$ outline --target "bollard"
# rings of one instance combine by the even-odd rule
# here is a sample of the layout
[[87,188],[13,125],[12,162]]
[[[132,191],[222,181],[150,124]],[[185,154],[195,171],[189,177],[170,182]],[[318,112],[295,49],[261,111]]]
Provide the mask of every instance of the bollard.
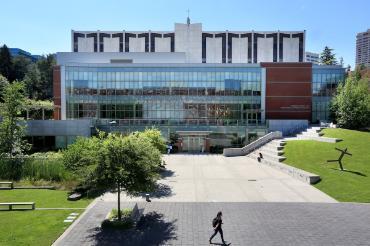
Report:
[[146,199],[147,202],[151,202],[150,198],[150,194],[146,193],[148,194],[145,195]]

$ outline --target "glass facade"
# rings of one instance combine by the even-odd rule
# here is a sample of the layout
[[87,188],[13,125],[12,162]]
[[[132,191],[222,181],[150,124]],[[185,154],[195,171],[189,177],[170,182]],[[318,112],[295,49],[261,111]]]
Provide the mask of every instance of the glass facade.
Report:
[[92,118],[96,119],[98,123],[103,125],[113,121],[118,125],[189,125],[243,126],[261,123],[261,67],[179,67],[174,66],[164,67],[105,67],[65,66],[66,119]]
[[335,92],[337,87],[340,82],[344,81],[345,69],[340,67],[317,66],[313,66],[312,73],[312,123],[315,123],[319,121],[326,121],[330,120],[329,104]]

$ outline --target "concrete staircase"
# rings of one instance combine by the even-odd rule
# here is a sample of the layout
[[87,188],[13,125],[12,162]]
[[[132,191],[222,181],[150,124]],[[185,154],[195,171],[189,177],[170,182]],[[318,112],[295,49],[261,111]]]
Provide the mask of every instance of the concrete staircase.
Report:
[[311,140],[323,142],[335,143],[341,141],[341,139],[335,138],[323,137],[324,134],[320,131],[324,128],[322,127],[311,127],[304,131],[299,134],[297,134],[296,139],[297,140]]
[[257,158],[268,160],[280,162],[284,161],[287,158],[283,156],[284,152],[284,147],[287,143],[283,140],[277,139],[278,140],[273,140],[268,143],[264,145],[260,148],[251,153],[250,156],[251,157],[255,159],[259,159]]
[[[283,172],[301,181],[311,184],[318,182],[320,180],[320,176],[288,165],[282,162],[287,158],[283,156],[284,152],[284,148],[287,143],[285,139],[274,139],[257,149],[250,153],[248,156],[249,157],[256,160],[260,163],[266,165]],[[313,135],[319,133],[315,130],[311,130],[311,129],[304,134],[311,134]]]

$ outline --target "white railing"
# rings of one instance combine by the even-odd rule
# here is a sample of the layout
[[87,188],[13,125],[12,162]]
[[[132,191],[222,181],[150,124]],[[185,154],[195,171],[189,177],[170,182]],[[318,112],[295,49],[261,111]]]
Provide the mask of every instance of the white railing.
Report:
[[248,154],[267,143],[274,139],[277,139],[282,138],[282,132],[278,131],[274,131],[276,132],[271,132],[254,141],[247,145],[241,148],[225,148],[223,151],[223,155],[227,157],[238,156],[243,156]]

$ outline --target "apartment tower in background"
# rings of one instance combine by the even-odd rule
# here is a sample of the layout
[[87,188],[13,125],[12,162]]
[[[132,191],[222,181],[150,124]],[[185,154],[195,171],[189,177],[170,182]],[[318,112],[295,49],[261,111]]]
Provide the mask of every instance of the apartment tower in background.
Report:
[[357,34],[356,39],[356,66],[363,65],[367,67],[370,67],[370,30],[369,28],[366,32],[362,32]]

